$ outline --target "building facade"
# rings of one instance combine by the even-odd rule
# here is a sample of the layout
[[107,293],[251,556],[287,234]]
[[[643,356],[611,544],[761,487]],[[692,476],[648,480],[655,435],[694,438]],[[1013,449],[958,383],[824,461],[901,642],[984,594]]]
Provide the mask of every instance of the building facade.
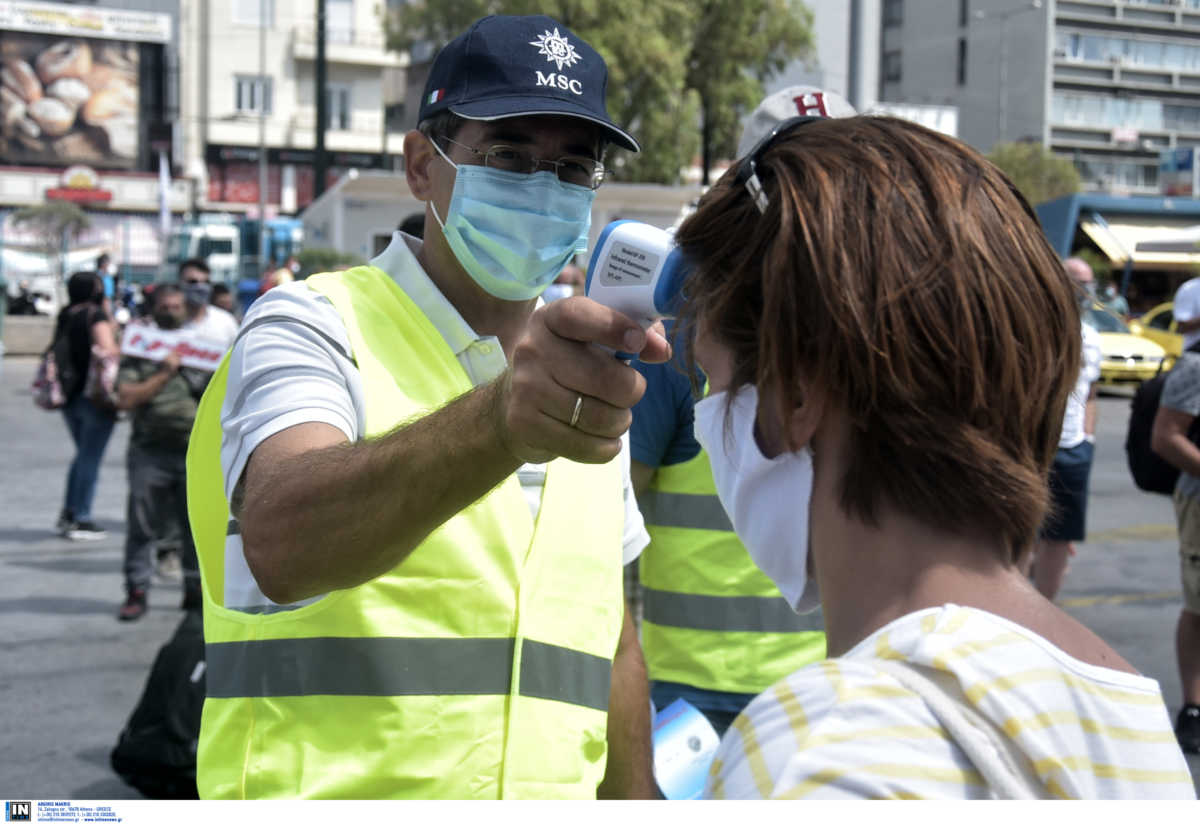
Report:
[[[313,166],[316,129],[316,0],[210,0],[183,4],[180,37],[181,62],[186,68],[180,78],[182,148],[181,172],[195,185],[197,207],[202,210],[257,214],[260,197],[259,140],[265,148],[267,190],[264,198],[267,217],[299,212],[314,198]],[[404,132],[385,123],[385,110],[398,101],[389,99],[389,90],[401,88],[405,58],[386,50],[375,0],[326,0],[327,186],[348,168],[391,169],[399,155]]]
[[880,99],[957,106],[961,138],[984,152],[1001,142],[1031,139],[1072,160],[1080,172],[1085,190],[1122,194],[1159,194],[1158,161],[1163,149],[1200,145],[1200,0],[883,0],[880,46]]

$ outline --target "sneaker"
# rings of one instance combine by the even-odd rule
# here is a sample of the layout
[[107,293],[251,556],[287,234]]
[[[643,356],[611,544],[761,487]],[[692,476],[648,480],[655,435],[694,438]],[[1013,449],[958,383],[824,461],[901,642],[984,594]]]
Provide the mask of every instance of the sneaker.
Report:
[[182,577],[182,570],[180,560],[178,554],[173,551],[169,551],[162,554],[157,558],[155,572],[158,577],[165,581],[180,580]]
[[1187,753],[1200,754],[1200,706],[1193,704],[1188,704],[1183,706],[1178,715],[1175,728],[1176,737],[1182,750]]
[[137,620],[142,617],[148,608],[146,592],[144,589],[134,589],[129,592],[125,601],[120,608],[118,612],[118,619],[122,621],[132,621]]
[[79,541],[88,541],[101,540],[107,536],[106,532],[91,521],[78,521],[73,524],[67,532],[67,536],[70,540]]
[[68,537],[70,532],[74,528],[75,524],[73,515],[69,510],[63,509],[58,518],[55,529],[58,534],[63,537]]

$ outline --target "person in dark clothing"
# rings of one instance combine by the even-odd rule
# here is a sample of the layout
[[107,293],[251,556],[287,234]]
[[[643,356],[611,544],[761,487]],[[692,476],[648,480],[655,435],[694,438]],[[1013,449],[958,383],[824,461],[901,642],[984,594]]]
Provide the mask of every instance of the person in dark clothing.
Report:
[[64,502],[56,527],[59,534],[72,540],[99,540],[107,534],[92,521],[91,511],[101,463],[116,419],[115,411],[100,408],[85,395],[86,377],[93,354],[115,355],[118,350],[113,322],[104,308],[104,292],[101,278],[93,272],[77,272],[68,281],[69,305],[60,311],[56,322],[55,341],[65,335],[69,343],[69,364],[59,364],[59,372],[64,378],[64,391],[68,400],[62,410],[76,451],[67,475]]
[[[182,366],[180,355],[173,350],[161,362],[128,356],[122,358],[118,376],[118,407],[131,412],[132,429],[127,456],[129,487],[124,569],[126,598],[117,615],[123,621],[138,620],[148,608],[147,597],[153,570],[152,551],[163,534],[178,533],[182,542],[181,560],[183,569],[184,609],[200,609],[201,601],[199,571],[188,518],[185,487],[187,446],[198,404],[212,373]],[[158,328],[168,330],[181,329],[187,317],[183,291],[177,284],[163,283],[154,292],[153,322]]]

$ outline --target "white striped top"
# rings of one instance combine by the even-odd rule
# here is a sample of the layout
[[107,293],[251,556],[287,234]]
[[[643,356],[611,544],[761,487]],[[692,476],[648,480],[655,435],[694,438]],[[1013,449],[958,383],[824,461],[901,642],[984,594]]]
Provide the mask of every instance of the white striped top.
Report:
[[883,627],[843,656],[799,669],[756,698],[735,721],[723,739],[710,774],[707,795],[714,798],[920,798],[975,799],[992,797],[984,780],[920,698],[874,664],[880,659],[898,659],[952,673],[972,705],[1015,743],[1051,795],[1068,798],[1195,798],[1194,786],[1173,732],[1158,684],[1154,680],[1080,662],[1026,628],[979,609],[948,605],[909,614]]

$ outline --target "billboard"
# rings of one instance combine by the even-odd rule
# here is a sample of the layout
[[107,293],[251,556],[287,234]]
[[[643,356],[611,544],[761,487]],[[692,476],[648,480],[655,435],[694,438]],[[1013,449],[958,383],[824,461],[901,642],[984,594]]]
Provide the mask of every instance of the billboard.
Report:
[[105,168],[133,168],[138,160],[142,133],[141,42],[165,42],[170,36],[170,18],[164,15],[80,7],[48,3],[0,2],[0,162],[57,166],[79,164]]

